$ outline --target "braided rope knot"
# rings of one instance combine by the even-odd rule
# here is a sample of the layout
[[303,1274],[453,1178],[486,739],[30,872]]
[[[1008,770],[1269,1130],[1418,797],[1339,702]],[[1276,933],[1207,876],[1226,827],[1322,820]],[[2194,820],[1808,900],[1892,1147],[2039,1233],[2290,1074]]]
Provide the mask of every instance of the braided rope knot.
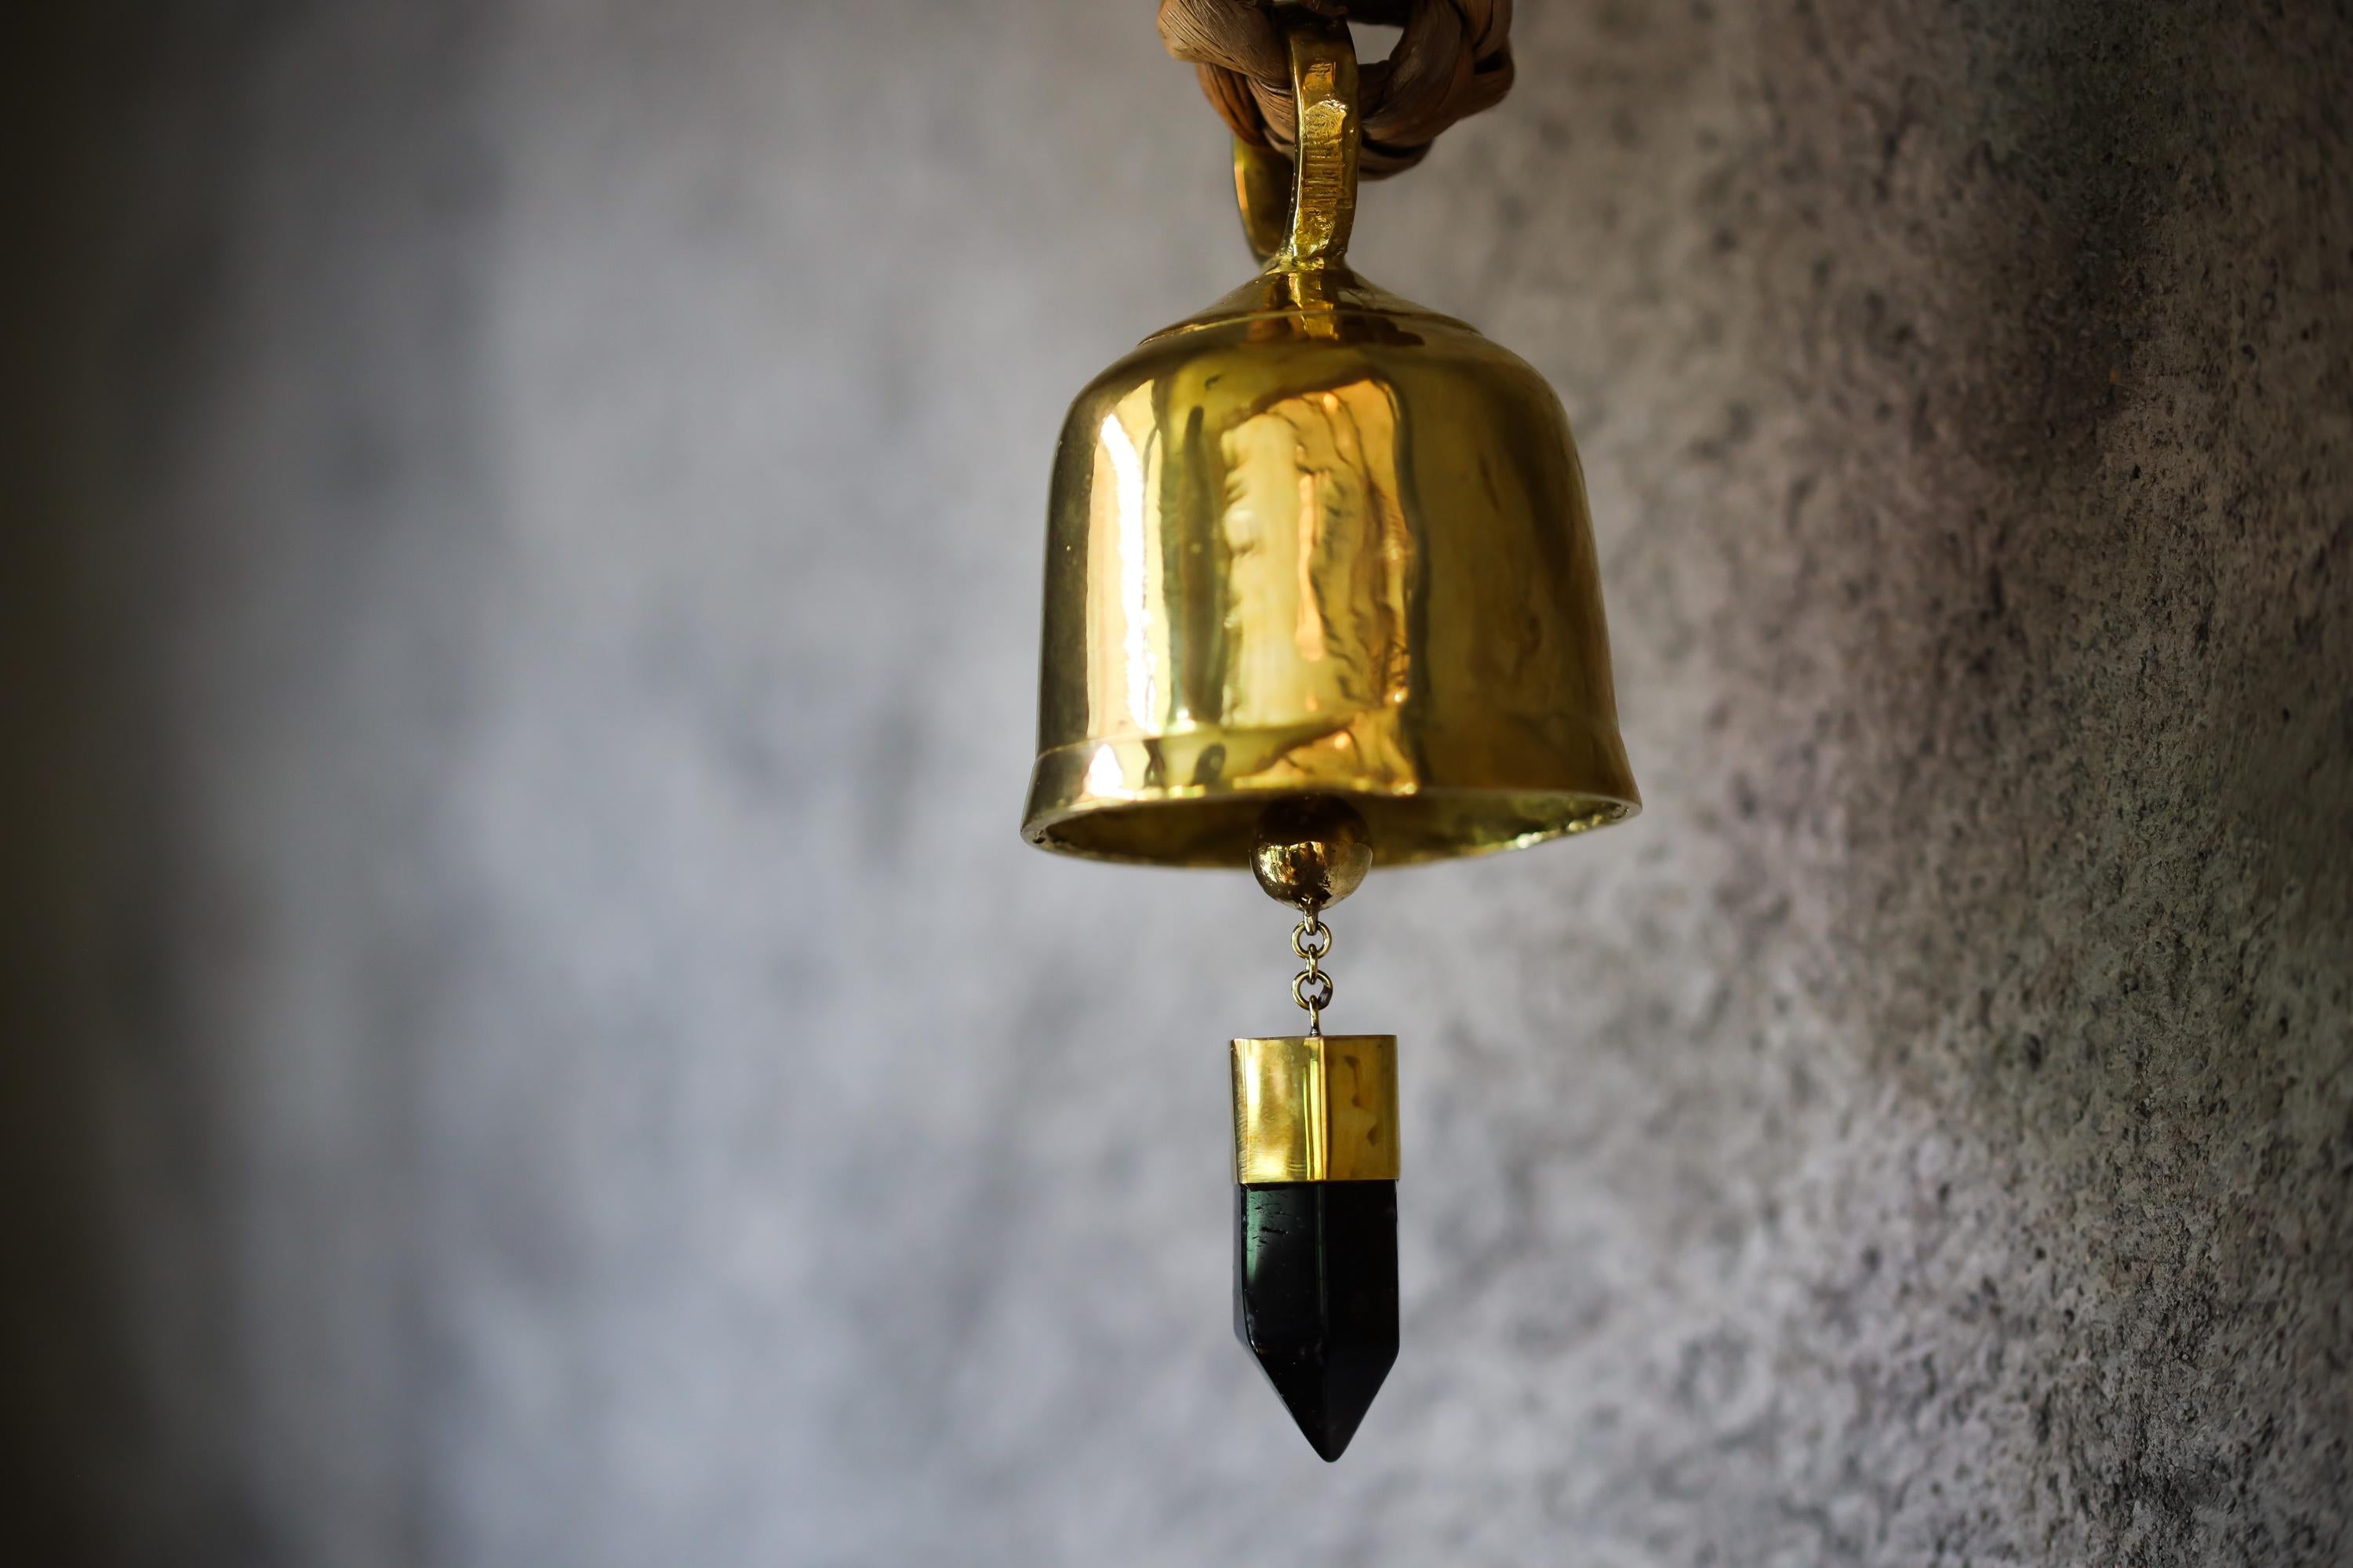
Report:
[[[1359,172],[1367,178],[1395,174],[1419,162],[1438,135],[1459,121],[1493,106],[1509,91],[1514,74],[1508,43],[1513,0],[1300,0],[1319,15],[1403,28],[1390,58],[1361,67],[1359,81],[1362,144]],[[1160,0],[1157,21],[1164,45],[1173,57],[1195,64],[1205,93],[1237,136],[1249,143],[1291,154],[1296,135],[1287,50],[1270,14],[1271,0]]]

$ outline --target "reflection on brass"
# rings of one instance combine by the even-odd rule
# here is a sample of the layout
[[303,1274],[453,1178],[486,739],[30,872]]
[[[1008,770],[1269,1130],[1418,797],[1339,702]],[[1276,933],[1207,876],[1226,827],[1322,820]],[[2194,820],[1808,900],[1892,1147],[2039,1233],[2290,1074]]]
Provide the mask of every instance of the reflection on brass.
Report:
[[1233,142],[1234,174],[1238,204],[1242,216],[1246,239],[1256,260],[1266,263],[1280,248],[1288,234],[1290,190],[1294,177],[1292,160],[1277,150],[1254,145],[1237,138]]
[[1581,474],[1560,404],[1534,369],[1464,324],[1394,297],[1356,277],[1343,260],[1354,212],[1355,73],[1343,26],[1298,16],[1289,23],[1303,132],[1288,215],[1276,221],[1271,165],[1237,157],[1237,185],[1254,240],[1284,235],[1262,274],[1194,318],[1150,337],[1079,395],[1061,436],[1050,504],[1039,743],[1023,832],[1040,847],[1099,858],[1181,865],[1247,865],[1268,799],[1303,793],[1343,796],[1363,814],[1382,863],[1400,864],[1523,845],[1630,816],[1640,801],[1619,736],[1598,571]]
[[1400,1173],[1395,1036],[1335,1035],[1233,1040],[1232,1087],[1237,1182],[1246,1185],[1293,1181],[1395,1181]]

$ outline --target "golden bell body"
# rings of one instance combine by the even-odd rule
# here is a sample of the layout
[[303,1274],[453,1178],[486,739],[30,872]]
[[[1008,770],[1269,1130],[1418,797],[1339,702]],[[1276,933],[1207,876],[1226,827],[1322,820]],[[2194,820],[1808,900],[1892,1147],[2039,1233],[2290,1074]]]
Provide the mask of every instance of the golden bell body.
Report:
[[[1050,505],[1039,740],[1023,833],[1042,848],[1124,862],[1240,867],[1250,863],[1254,825],[1271,799],[1304,793],[1345,796],[1364,815],[1383,865],[1520,846],[1630,816],[1640,801],[1619,735],[1598,570],[1580,468],[1559,401],[1532,367],[1465,324],[1378,291],[1342,264],[1356,185],[1355,66],[1342,33],[1332,48],[1295,52],[1303,137],[1286,238],[1260,276],[1196,317],[1149,337],[1080,393],[1060,439]],[[1273,238],[1262,154],[1237,161],[1248,230]]]

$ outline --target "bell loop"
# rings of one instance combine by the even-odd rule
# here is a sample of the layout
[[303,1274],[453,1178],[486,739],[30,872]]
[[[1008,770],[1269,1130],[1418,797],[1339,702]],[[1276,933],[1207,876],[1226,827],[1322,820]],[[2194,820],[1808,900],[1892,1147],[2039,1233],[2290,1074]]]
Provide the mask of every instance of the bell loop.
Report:
[[1354,227],[1361,142],[1357,61],[1346,24],[1296,5],[1279,8],[1275,15],[1288,50],[1296,110],[1295,157],[1236,141],[1235,185],[1245,233],[1254,252],[1276,273],[1312,273],[1341,264]]

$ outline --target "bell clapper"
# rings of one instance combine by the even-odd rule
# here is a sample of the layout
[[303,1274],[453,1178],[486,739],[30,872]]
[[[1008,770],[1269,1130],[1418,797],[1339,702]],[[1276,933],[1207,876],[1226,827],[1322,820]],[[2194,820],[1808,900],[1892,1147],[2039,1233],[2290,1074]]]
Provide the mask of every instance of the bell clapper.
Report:
[[1236,1329],[1317,1453],[1329,1462],[1344,1452],[1392,1364],[1398,1348],[1396,1181],[1398,1174],[1396,1043],[1391,1035],[1324,1035],[1320,1018],[1333,999],[1333,978],[1322,968],[1335,940],[1323,911],[1359,887],[1374,859],[1370,832],[1360,812],[1336,795],[1282,798],[1261,812],[1250,863],[1268,895],[1302,911],[1290,945],[1303,966],[1292,980],[1292,997],[1310,1018],[1305,1036],[1234,1040],[1232,1059],[1237,1187],[1235,1311]]

